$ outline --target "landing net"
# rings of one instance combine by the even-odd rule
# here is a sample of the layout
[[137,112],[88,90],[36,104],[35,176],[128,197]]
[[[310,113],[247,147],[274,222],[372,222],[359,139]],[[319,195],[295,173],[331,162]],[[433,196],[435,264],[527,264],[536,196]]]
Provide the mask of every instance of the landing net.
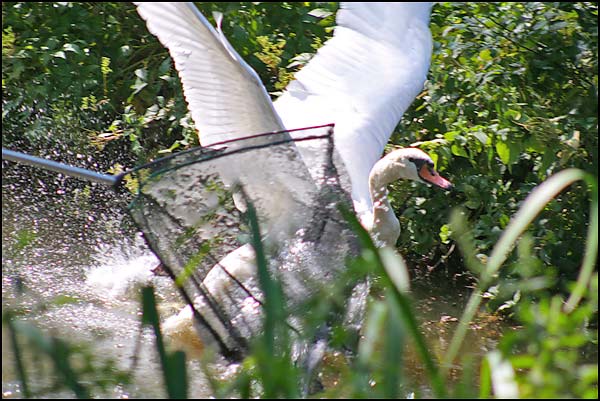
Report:
[[150,246],[162,262],[163,268],[176,283],[186,301],[193,309],[197,329],[203,341],[213,341],[225,356],[239,356],[247,350],[249,340],[261,331],[262,295],[258,285],[249,228],[246,218],[247,201],[255,207],[271,272],[282,284],[292,325],[302,327],[301,305],[322,286],[335,281],[348,256],[355,256],[358,250],[355,237],[337,210],[340,203],[352,208],[342,163],[337,158],[334,151],[333,129],[330,125],[297,130],[257,135],[221,143],[208,148],[195,148],[137,168],[125,178],[138,186],[137,196],[129,207],[130,213],[144,234]]

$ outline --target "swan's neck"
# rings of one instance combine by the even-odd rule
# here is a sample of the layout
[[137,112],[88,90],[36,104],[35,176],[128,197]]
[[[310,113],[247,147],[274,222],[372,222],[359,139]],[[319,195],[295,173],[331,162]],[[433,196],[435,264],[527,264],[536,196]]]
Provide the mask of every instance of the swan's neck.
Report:
[[388,194],[387,185],[399,179],[408,178],[406,174],[407,170],[404,161],[395,157],[389,157],[393,154],[389,154],[377,162],[372,169],[369,178],[369,188],[373,206],[373,219],[371,229],[372,236],[376,241],[383,245],[394,246],[400,234],[400,226],[399,221],[395,215],[388,200]]

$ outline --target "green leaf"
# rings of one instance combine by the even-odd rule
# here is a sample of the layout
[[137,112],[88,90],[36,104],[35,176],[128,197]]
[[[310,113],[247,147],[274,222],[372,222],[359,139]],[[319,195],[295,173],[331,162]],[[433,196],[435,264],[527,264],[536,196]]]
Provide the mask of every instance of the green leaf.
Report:
[[447,224],[443,224],[440,229],[439,236],[441,240],[442,243],[447,244],[450,242],[450,237],[452,234],[451,227]]
[[479,58],[484,61],[490,61],[492,60],[491,53],[489,49],[485,49],[479,52]]
[[402,292],[408,293],[410,290],[410,280],[407,265],[403,258],[393,248],[385,247],[379,250],[381,261],[389,277],[397,289]]
[[489,137],[484,133],[480,131],[476,131],[478,132],[471,133],[484,145],[487,145],[489,141]]
[[316,18],[322,19],[328,17],[333,14],[331,11],[320,8],[319,8],[309,11],[307,14]]
[[140,80],[144,82],[148,82],[147,81],[148,72],[146,68],[139,68],[141,69],[136,69],[134,73],[136,77]]
[[464,147],[464,146],[461,145],[456,143],[453,143],[451,147],[452,154],[456,155],[454,156],[459,156],[463,157],[468,158],[469,156]]
[[507,165],[510,163],[511,157],[511,150],[509,146],[504,142],[497,142],[496,145],[496,151],[501,160],[503,164]]
[[136,95],[137,94],[141,91],[147,86],[148,86],[148,83],[144,82],[136,82],[133,86],[132,84],[132,89],[134,89],[132,95]]

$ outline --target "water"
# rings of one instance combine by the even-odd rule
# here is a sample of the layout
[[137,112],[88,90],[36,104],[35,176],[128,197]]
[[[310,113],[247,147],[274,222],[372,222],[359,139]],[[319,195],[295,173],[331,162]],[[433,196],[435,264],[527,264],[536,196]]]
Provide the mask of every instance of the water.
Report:
[[[154,275],[149,271],[158,264],[155,256],[147,249],[122,206],[129,200],[95,184],[89,194],[83,195],[85,186],[71,181],[65,188],[54,185],[52,176],[42,174],[44,181],[20,168],[3,168],[2,206],[2,312],[16,308],[27,311],[26,319],[46,332],[74,343],[86,344],[101,359],[114,359],[119,369],[128,370],[132,365],[136,344],[140,331],[140,307],[138,287],[143,284],[151,284],[155,286],[162,316],[168,316],[179,310],[183,305],[168,278]],[[143,331],[133,386],[111,388],[104,396],[120,398],[152,398],[165,396],[153,336],[149,331]],[[20,396],[20,388],[16,378],[13,355],[4,324],[2,350],[3,355],[2,384],[3,398]],[[188,365],[190,380],[190,396],[202,398],[210,395],[198,361],[190,361]],[[26,352],[25,359],[30,369],[40,363],[39,357]],[[73,397],[72,393],[63,391],[44,394],[44,397]],[[30,372],[34,389],[40,388],[39,378]],[[68,296],[68,303],[58,305],[54,302]],[[22,246],[28,237],[30,244]]]
[[[165,396],[152,333],[143,331],[140,349],[136,354],[136,342],[139,336],[140,308],[138,288],[143,284],[153,284],[156,288],[162,320],[180,310],[183,304],[168,278],[151,274],[158,261],[145,246],[124,207],[130,199],[95,184],[89,191],[84,183],[56,178],[53,174],[40,173],[19,167],[8,166],[3,172],[2,212],[3,310],[19,308],[29,311],[25,318],[47,332],[72,342],[87,344],[98,357],[115,359],[117,368],[128,370],[132,365],[134,355],[139,354],[133,385],[110,388],[104,396],[119,398],[145,398]],[[423,329],[435,355],[442,356],[466,301],[467,293],[451,283],[421,281],[413,284],[413,292]],[[469,335],[465,352],[480,357],[494,347],[505,326],[491,318],[481,314]],[[20,388],[16,377],[10,341],[3,341],[3,397],[20,397]],[[212,395],[198,359],[192,358],[188,363],[191,397],[204,398]],[[405,362],[413,382],[420,388],[421,394],[428,394],[419,356],[409,348]],[[73,393],[62,391],[44,394],[45,397],[72,397]],[[26,354],[27,365],[38,363],[35,355]],[[60,305],[53,302],[64,295],[71,301]],[[32,376],[34,390],[44,381]],[[3,340],[8,340],[6,331],[3,325]]]

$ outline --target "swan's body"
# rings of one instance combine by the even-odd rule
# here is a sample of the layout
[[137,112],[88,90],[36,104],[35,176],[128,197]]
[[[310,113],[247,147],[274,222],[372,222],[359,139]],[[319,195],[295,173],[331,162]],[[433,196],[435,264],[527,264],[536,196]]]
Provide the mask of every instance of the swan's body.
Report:
[[[334,138],[337,155],[341,158],[351,185],[349,189],[356,211],[363,225],[370,230],[379,245],[394,245],[399,235],[399,223],[388,202],[386,186],[391,182],[403,178],[432,183],[447,189],[451,184],[435,173],[431,159],[419,149],[399,149],[379,160],[388,140],[403,114],[422,88],[429,68],[432,46],[429,28],[430,3],[344,3],[338,13],[334,35],[295,77],[281,97],[273,103],[258,76],[231,46],[219,28],[214,29],[192,3],[155,3],[138,3],[138,12],[146,21],[149,29],[170,52],[180,76],[185,94],[202,146],[210,146],[219,142],[266,132],[335,123]],[[315,175],[316,154],[322,151],[307,141],[295,143],[296,156],[290,157],[285,170],[265,168],[243,160],[245,174],[255,174],[255,182],[268,181],[275,190],[269,196],[274,199],[272,207],[280,211],[274,219],[286,222],[293,230],[300,225],[293,219],[295,205],[301,203],[303,194],[309,192]],[[228,264],[235,259],[229,268],[252,280],[255,269],[253,256],[241,248],[221,261]],[[227,298],[228,287],[220,283],[229,280],[211,271],[204,281],[216,291],[215,299]],[[184,311],[167,322],[168,331],[175,332],[191,327],[189,311]]]

